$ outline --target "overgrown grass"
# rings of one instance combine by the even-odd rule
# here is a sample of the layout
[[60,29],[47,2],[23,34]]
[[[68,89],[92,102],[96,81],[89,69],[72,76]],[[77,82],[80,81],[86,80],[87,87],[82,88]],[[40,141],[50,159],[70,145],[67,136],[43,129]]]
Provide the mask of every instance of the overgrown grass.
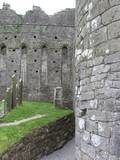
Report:
[[33,116],[38,115],[36,114],[46,115],[45,117],[34,120],[28,121],[30,122],[23,123],[17,126],[1,127],[0,128],[0,153],[4,152],[9,147],[14,144],[18,141],[23,137],[34,129],[46,125],[50,122],[54,121],[62,117],[71,113],[73,111],[66,109],[55,108],[52,103],[38,102],[24,102],[23,105],[18,107],[6,115],[4,118],[0,119],[1,122],[12,122],[16,120],[20,120]]

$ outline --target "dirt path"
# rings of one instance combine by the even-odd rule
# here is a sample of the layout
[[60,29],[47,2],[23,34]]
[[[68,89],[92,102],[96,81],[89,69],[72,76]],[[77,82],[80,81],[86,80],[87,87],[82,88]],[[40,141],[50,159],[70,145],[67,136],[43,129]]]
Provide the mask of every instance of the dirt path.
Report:
[[21,120],[7,123],[4,123],[0,124],[0,127],[12,126],[16,126],[26,122],[28,122],[32,120],[35,120],[46,116],[44,115],[37,115],[35,116]]

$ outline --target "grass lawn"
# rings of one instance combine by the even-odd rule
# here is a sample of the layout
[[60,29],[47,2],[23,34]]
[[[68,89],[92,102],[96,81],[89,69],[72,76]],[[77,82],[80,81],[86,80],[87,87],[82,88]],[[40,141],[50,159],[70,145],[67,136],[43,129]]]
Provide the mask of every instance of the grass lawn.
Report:
[[17,108],[13,110],[9,113],[3,118],[0,118],[0,123],[5,122],[13,122],[17,120],[21,120],[30,117],[40,114],[42,115],[46,115],[47,116],[38,119],[29,121],[30,122],[23,123],[17,126],[1,127],[0,130],[0,153],[4,152],[9,147],[18,141],[23,137],[34,129],[38,127],[41,127],[64,116],[68,114],[73,112],[73,111],[66,109],[55,108],[53,105],[54,104],[43,102],[24,102],[22,106],[18,106]]

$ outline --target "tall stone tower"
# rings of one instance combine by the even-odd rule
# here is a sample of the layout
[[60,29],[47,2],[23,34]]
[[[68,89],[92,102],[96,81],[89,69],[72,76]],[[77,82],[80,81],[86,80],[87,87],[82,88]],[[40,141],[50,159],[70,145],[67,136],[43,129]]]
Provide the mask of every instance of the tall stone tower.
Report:
[[76,0],[76,42],[75,65],[75,97],[76,119],[76,160],[120,160],[120,0]]

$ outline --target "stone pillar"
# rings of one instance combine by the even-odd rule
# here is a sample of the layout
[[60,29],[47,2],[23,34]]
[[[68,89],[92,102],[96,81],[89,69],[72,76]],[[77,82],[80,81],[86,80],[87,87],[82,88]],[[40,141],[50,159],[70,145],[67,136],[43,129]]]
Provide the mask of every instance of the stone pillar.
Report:
[[16,105],[20,104],[19,103],[19,83],[17,83],[16,86]]
[[54,90],[54,104],[57,108],[57,106],[63,107],[63,91],[62,87],[56,87]]
[[0,105],[0,118],[2,118],[5,114],[5,100],[2,100],[1,104]]
[[76,41],[75,64],[75,98],[76,120],[76,160],[119,160],[120,156],[120,91],[120,28],[120,0],[76,0]]
[[21,78],[19,81],[18,88],[19,86],[18,95],[18,104],[21,105],[23,100],[23,82]]
[[11,88],[7,88],[6,93],[5,106],[5,113],[8,112],[10,112],[12,108],[12,92]]
[[13,75],[12,78],[12,108],[15,108],[17,104],[17,96],[16,83],[17,85],[16,75]]

